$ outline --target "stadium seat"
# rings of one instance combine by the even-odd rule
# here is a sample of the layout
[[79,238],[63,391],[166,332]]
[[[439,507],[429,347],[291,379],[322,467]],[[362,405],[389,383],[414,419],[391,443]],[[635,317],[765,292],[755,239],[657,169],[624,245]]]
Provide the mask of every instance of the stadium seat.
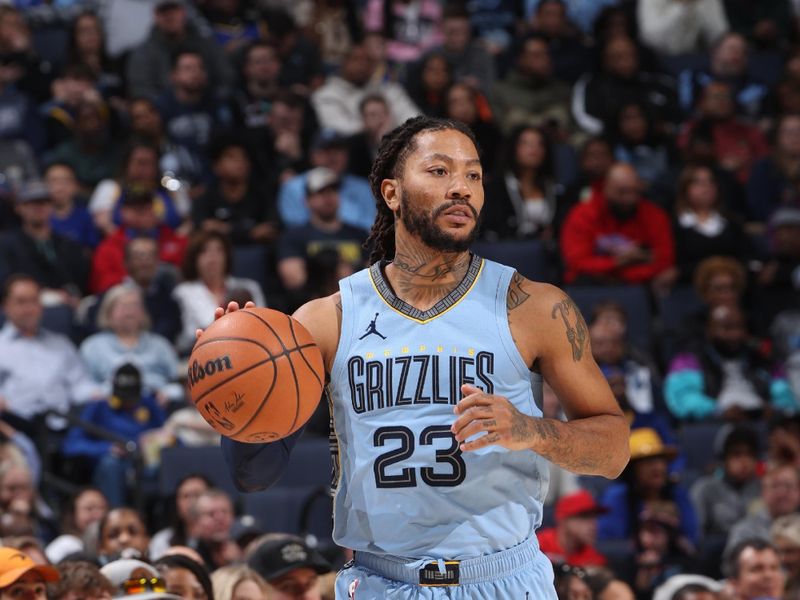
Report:
[[642,350],[650,351],[652,339],[652,313],[647,291],[643,286],[568,286],[564,289],[573,299],[588,321],[595,305],[607,301],[614,301],[622,305],[626,312],[628,319],[628,338],[631,343]]
[[65,335],[71,338],[75,332],[74,321],[74,314],[72,308],[63,304],[44,307],[41,326],[48,330]]
[[502,240],[504,241],[489,242],[483,241],[475,243],[472,248],[474,253],[485,258],[513,267],[526,278],[537,281],[553,281],[552,270],[548,263],[544,246],[539,240]]
[[159,472],[159,481],[158,492],[163,497],[168,497],[174,494],[178,483],[186,476],[192,474],[199,474],[208,478],[214,486],[219,488],[230,494],[232,498],[236,498],[238,494],[219,446],[209,446],[207,447],[173,447],[163,449],[161,453],[161,464]]
[[322,486],[330,486],[331,478],[331,456],[327,438],[315,438],[308,436],[304,436],[298,442],[292,451],[289,462],[283,475],[274,486],[279,487]]
[[681,325],[684,319],[701,308],[703,305],[702,301],[698,296],[693,287],[687,286],[677,286],[671,290],[669,294],[661,298],[658,302],[658,307],[661,324],[664,331],[669,331]]
[[252,515],[265,531],[292,533],[298,535],[311,533],[321,540],[330,539],[332,534],[332,508],[330,495],[326,493],[327,487],[299,486],[301,487],[277,487],[258,492],[243,495],[243,512]]
[[700,477],[712,471],[717,462],[717,458],[714,452],[714,443],[723,423],[718,421],[683,422],[677,433],[678,444],[681,452],[686,461],[684,470],[681,474],[681,482],[684,486],[688,487]]

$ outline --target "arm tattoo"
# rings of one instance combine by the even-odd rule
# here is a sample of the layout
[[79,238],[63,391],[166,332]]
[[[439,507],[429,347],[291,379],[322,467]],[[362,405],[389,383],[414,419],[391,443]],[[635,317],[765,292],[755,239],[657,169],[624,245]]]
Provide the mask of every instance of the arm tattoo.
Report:
[[509,286],[507,298],[507,311],[510,312],[524,303],[530,296],[523,288],[522,285],[525,280],[517,271],[513,275]]
[[567,339],[571,346],[573,359],[576,362],[580,361],[584,354],[587,343],[588,335],[588,329],[580,311],[571,298],[565,297],[563,300],[555,304],[551,312],[551,317],[557,320],[559,313],[564,324],[566,331]]

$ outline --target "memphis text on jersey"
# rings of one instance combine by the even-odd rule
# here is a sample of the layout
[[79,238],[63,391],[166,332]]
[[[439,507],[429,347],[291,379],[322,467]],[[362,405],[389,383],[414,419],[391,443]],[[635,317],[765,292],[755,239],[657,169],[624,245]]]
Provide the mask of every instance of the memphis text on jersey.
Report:
[[495,390],[490,377],[494,373],[495,353],[468,348],[460,353],[458,348],[447,349],[449,353],[441,346],[432,346],[433,352],[425,352],[430,347],[419,345],[415,354],[405,345],[396,355],[390,350],[384,350],[379,353],[368,352],[364,356],[354,355],[347,360],[347,377],[353,410],[358,414],[397,406],[417,404],[444,404],[455,405],[463,397],[460,390],[461,384],[473,384],[490,394]]

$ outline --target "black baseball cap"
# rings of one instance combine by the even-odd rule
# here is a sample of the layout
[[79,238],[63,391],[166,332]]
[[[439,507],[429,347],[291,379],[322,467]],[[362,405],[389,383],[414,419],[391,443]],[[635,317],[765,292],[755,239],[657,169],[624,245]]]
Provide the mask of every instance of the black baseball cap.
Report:
[[267,581],[273,580],[297,568],[311,568],[319,574],[327,573],[332,570],[331,566],[318,551],[308,546],[301,537],[286,535],[272,539],[268,539],[258,546],[248,560],[247,564]]
[[140,371],[136,366],[130,363],[125,363],[119,367],[115,373],[112,381],[113,391],[113,395],[124,401],[139,401],[141,398],[142,384]]

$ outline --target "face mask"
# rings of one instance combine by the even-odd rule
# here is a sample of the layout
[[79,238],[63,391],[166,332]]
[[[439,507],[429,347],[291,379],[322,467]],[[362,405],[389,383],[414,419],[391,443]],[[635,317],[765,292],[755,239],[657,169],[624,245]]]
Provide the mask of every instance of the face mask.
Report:
[[634,217],[638,209],[638,204],[630,205],[617,205],[609,202],[608,206],[609,210],[614,217],[616,219],[620,221],[627,221]]

